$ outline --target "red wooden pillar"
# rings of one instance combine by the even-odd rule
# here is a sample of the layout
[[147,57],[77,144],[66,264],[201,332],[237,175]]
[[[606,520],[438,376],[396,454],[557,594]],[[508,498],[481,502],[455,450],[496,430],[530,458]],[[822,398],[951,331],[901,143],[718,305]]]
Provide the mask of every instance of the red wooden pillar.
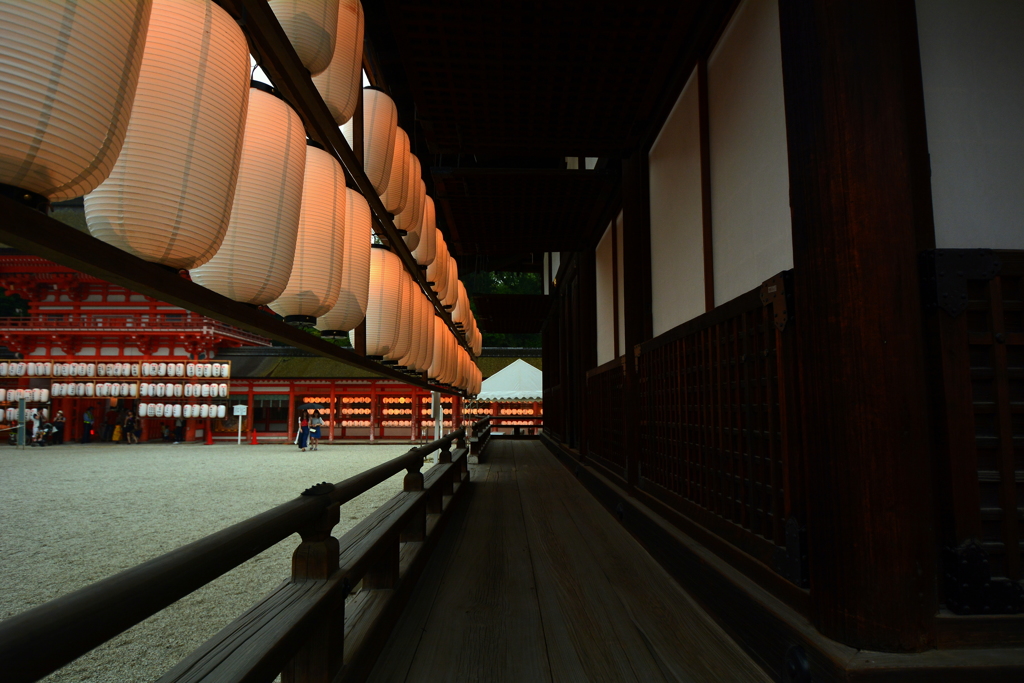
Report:
[[793,221],[795,321],[803,388],[802,402],[808,498],[808,542],[813,622],[823,634],[855,648],[888,651],[914,651],[934,647],[933,620],[937,607],[930,432],[917,252],[934,244],[922,90],[914,0],[885,2],[780,0],[780,14]]
[[328,417],[328,425],[329,431],[328,442],[333,443],[335,434],[334,431],[336,408],[336,381],[331,380],[330,399],[330,409]]
[[377,420],[376,418],[378,410],[377,403],[376,383],[371,381],[371,385],[369,393],[370,398],[369,433],[369,439],[372,443],[376,438]]
[[294,437],[297,429],[295,409],[295,402],[296,394],[294,382],[289,384],[288,401],[288,419],[286,433],[287,440],[291,441]]
[[254,396],[253,387],[250,386],[247,396],[247,418],[249,426],[250,445],[254,445],[258,443],[257,438],[257,433],[254,409]]

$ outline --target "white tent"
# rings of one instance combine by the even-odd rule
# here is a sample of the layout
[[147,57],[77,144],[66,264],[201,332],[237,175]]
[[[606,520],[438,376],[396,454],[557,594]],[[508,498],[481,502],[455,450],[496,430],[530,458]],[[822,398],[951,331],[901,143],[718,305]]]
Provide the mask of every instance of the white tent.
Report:
[[511,364],[482,382],[481,390],[475,400],[484,402],[517,401],[539,401],[543,399],[542,372],[538,369],[521,359],[517,359]]

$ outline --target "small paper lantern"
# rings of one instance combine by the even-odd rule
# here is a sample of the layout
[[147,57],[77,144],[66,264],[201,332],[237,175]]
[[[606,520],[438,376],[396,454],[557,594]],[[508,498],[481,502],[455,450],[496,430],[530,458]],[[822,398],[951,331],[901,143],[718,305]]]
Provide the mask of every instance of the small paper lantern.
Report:
[[212,377],[219,378],[221,374],[221,365],[218,363],[212,363],[211,366],[211,373]]
[[333,118],[339,126],[347,122],[353,115],[357,106],[362,82],[362,66],[364,26],[363,10],[359,0],[340,0],[338,8],[337,28],[334,53],[329,65],[323,72],[313,77],[313,82],[330,111]]
[[217,419],[224,419],[226,416],[226,406],[222,404],[216,407],[217,415]]
[[371,212],[363,196],[352,189],[347,189],[347,211],[344,247],[344,264],[341,275],[341,283],[337,300],[331,310],[325,315],[318,318],[316,326],[322,331],[323,336],[337,336],[346,331],[354,329],[365,317],[369,292],[370,260],[372,237]]
[[188,419],[192,417],[192,407],[189,403],[182,406],[182,414],[183,418]]
[[222,363],[221,366],[221,376],[225,378],[230,378],[230,367],[231,367],[229,363]]
[[299,220],[306,151],[305,133],[301,120],[291,107],[275,95],[269,86],[253,80],[237,184],[227,232],[219,251],[205,264],[191,271],[192,280],[233,300],[260,305],[270,303],[284,291],[291,271]]
[[210,395],[210,385],[204,383],[201,387],[201,396],[204,397],[209,397]]
[[193,363],[188,363],[186,366],[186,376],[190,377],[194,377],[196,373],[196,365]]
[[410,196],[410,185],[408,181],[409,164],[411,163],[410,142],[408,134],[399,126],[396,133],[394,153],[391,170],[386,192],[381,195],[381,200],[388,212],[397,217],[405,210]]
[[0,182],[35,194],[52,201],[80,197],[96,188],[110,173],[121,150],[132,111],[152,5],[150,0],[106,0],[102,2],[76,2],[72,0],[9,0],[0,4],[0,118]]
[[[390,179],[391,168],[393,161],[397,131],[397,109],[390,97],[383,92],[373,87],[365,87],[363,91],[363,164],[365,173],[378,194],[384,194]],[[354,123],[350,120],[342,126],[342,132],[351,147],[353,144]]]
[[246,38],[233,18],[211,0],[153,0],[152,14],[132,114],[121,152],[108,178],[84,199],[88,230],[98,238],[143,259],[182,269],[192,269],[208,261],[219,248],[227,228],[237,175],[249,88],[249,56]]
[[268,0],[269,5],[304,66],[314,76],[324,71],[332,61],[338,27],[339,0]]
[[284,317],[286,322],[314,324],[317,317],[326,314],[335,304],[339,295],[343,265],[347,195],[343,170],[332,155],[312,144],[307,150],[299,225],[292,268],[288,283],[282,295],[270,305],[271,309]]
[[183,386],[180,384],[173,384],[173,395],[176,397],[183,397]]
[[371,252],[370,267],[369,292],[366,316],[366,355],[382,357],[392,353],[398,341],[399,313],[403,291],[401,276],[403,269],[402,263],[398,256],[379,245],[375,245]]
[[200,407],[200,414],[199,412],[201,418],[209,418],[209,404],[201,404]]
[[182,406],[179,404],[174,404],[172,408],[172,416],[175,418],[182,418]]
[[165,404],[155,404],[155,417],[163,417],[165,413]]
[[219,397],[223,398],[227,398],[229,394],[229,386],[225,383],[221,383],[223,384],[218,385],[218,393]]
[[208,363],[202,365],[202,377],[208,378],[212,376],[212,365]]

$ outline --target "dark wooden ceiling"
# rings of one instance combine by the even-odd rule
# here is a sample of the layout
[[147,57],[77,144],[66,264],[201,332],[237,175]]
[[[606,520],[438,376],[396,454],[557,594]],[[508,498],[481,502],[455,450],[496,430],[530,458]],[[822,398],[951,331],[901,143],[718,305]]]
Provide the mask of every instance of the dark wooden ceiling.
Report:
[[[531,0],[364,0],[370,79],[385,88],[397,102],[400,124],[409,132],[437,210],[438,222],[462,269],[504,261],[510,269],[528,269],[546,251],[579,251],[591,247],[618,207],[621,160],[643,147],[673,104],[696,50],[734,4],[733,0],[563,0],[543,2]],[[567,170],[565,157],[599,158],[596,170]]]

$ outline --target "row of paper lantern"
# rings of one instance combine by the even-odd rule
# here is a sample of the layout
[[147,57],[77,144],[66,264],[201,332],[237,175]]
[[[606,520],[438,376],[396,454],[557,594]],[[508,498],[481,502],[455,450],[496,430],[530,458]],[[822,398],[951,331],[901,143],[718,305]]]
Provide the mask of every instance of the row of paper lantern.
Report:
[[37,388],[29,389],[8,389],[0,388],[0,402],[9,401],[13,402],[23,399],[30,402],[48,402],[50,399],[50,390]]
[[[245,36],[229,15],[210,0],[115,0],[78,7],[73,31],[63,33],[61,17],[72,6],[71,0],[41,4],[26,0],[15,1],[0,9],[0,62],[16,65],[0,77],[7,100],[0,111],[9,124],[0,133],[0,181],[54,200],[84,195],[87,226],[93,235],[141,258],[190,271],[194,281],[235,300],[268,305],[288,321],[314,323],[324,331],[350,331],[365,317],[373,283],[369,208],[361,195],[345,187],[344,172],[331,154],[306,143],[301,121],[290,107],[260,85],[248,88],[249,62]],[[426,196],[420,163],[410,151],[408,136],[397,127],[397,109],[385,93],[370,88],[364,91],[364,170],[435,289],[474,349],[479,349],[478,332],[454,261],[436,227],[432,200]],[[362,44],[362,9],[357,0],[326,0],[301,4],[288,0],[271,0],[270,4],[335,117],[351,144],[354,103],[358,99]],[[431,324],[421,323],[414,344],[402,325],[394,341],[381,333],[378,354],[420,373],[436,366],[435,380],[470,390],[474,380],[457,351],[430,352]],[[422,294],[407,299],[402,318],[425,318]],[[378,324],[393,331],[396,316],[385,314]],[[37,120],[44,109],[49,112],[44,124]]]
[[230,363],[164,363],[142,363],[141,373],[143,377],[171,376],[184,377],[201,377],[228,378],[230,374]]
[[229,387],[227,383],[215,384],[192,384],[164,383],[141,383],[139,389],[140,397],[201,397],[226,398],[229,394]]
[[125,383],[108,382],[96,383],[92,382],[78,383],[72,382],[68,383],[54,383],[50,386],[53,397],[119,397],[132,398],[137,396],[138,386],[135,382]]
[[[19,408],[9,407],[3,413],[8,423],[12,422],[18,419]],[[39,409],[38,413],[40,418],[44,421],[48,420],[49,416],[49,411],[46,407]],[[31,417],[31,412],[26,410],[26,420]]]
[[138,408],[138,416],[143,417],[201,418],[213,418],[222,419],[226,417],[227,407],[222,404],[174,404],[152,403],[139,403]]
[[[422,409],[421,412],[422,415],[431,415],[432,411],[429,409]],[[446,415],[450,414],[453,412],[449,409],[446,409],[441,412]]]
[[50,373],[50,363],[36,362],[12,362],[4,361],[0,363],[0,376],[10,376],[14,377],[25,376],[48,376]]
[[532,409],[500,409],[499,412],[500,415],[530,415],[534,414]]

